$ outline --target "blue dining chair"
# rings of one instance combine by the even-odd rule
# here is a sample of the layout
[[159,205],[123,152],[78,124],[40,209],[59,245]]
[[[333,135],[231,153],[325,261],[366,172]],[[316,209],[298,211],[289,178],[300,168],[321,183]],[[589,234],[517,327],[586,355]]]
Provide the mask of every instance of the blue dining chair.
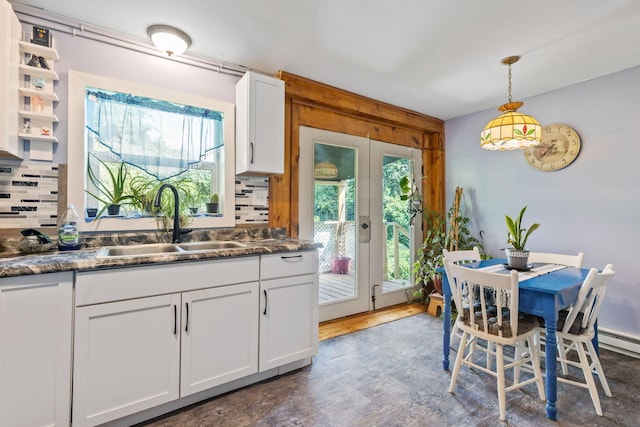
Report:
[[[541,400],[545,400],[544,384],[534,340],[538,323],[537,317],[518,313],[519,295],[518,273],[514,270],[508,275],[493,273],[457,265],[444,258],[444,265],[458,311],[456,323],[462,334],[448,391],[453,394],[461,368],[465,365],[494,376],[497,381],[500,420],[506,420],[506,392],[511,391],[535,382]],[[511,369],[527,366],[533,374],[520,375],[507,387],[506,382],[506,372]],[[477,349],[496,359],[495,369],[485,366],[477,361],[473,354]],[[504,346],[515,347],[514,353],[520,355],[517,359],[505,357]],[[467,304],[463,303],[462,295],[466,295],[468,299]],[[489,292],[493,294],[492,302],[486,297]]]

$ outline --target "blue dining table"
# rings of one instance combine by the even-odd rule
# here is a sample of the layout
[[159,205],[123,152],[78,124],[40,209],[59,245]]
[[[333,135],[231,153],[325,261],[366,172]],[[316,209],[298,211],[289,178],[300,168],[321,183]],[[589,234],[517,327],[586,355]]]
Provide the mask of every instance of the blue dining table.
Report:
[[[519,311],[542,317],[545,321],[546,333],[545,358],[546,384],[546,394],[547,398],[546,409],[547,417],[552,420],[557,420],[557,361],[556,346],[557,340],[556,333],[558,317],[558,312],[572,304],[576,299],[581,285],[587,276],[589,269],[568,267],[528,279],[519,283]],[[451,292],[444,268],[437,270],[443,275],[442,286],[444,300],[443,317],[443,369],[449,371],[450,336],[451,328]],[[506,259],[494,258],[464,265],[470,268],[483,268],[507,262]]]

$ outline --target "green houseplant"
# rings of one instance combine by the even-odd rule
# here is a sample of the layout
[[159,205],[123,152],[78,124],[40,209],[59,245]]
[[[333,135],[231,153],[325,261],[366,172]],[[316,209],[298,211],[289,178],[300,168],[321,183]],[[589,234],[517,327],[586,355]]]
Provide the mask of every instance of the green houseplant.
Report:
[[523,228],[522,224],[523,216],[528,206],[523,206],[515,220],[511,216],[504,214],[508,232],[507,237],[507,243],[512,246],[505,249],[509,266],[516,269],[526,269],[528,259],[529,251],[526,247],[526,244],[529,237],[535,230],[539,228],[540,224],[536,223],[532,224],[529,228]]
[[482,246],[477,238],[472,235],[469,226],[470,219],[460,210],[460,203],[462,196],[462,188],[458,187],[454,201],[447,214],[443,215],[436,211],[425,212],[423,216],[424,241],[418,252],[416,261],[413,267],[413,271],[418,289],[414,294],[414,299],[421,299],[424,303],[432,292],[442,293],[442,284],[440,275],[436,269],[443,267],[443,249],[456,250],[462,250],[471,249],[477,245],[482,253]]
[[422,198],[417,186],[415,180],[405,176],[400,179],[399,184],[401,192],[400,196],[400,200],[407,201],[408,203],[408,208],[409,212],[412,216],[412,221],[414,216],[418,213],[422,211]]
[[207,214],[208,213],[216,213],[218,212],[219,200],[219,196],[217,193],[213,193],[213,194],[210,199],[210,202],[206,203]]
[[93,154],[92,155],[101,165],[103,169],[107,171],[108,176],[105,181],[97,174],[91,165],[91,158],[88,159],[87,171],[89,179],[97,190],[96,192],[85,190],[88,194],[103,204],[96,216],[98,219],[106,209],[109,215],[119,215],[120,205],[131,200],[132,196],[126,192],[127,189],[126,184],[129,174],[128,166],[123,162],[119,162],[115,168],[111,166]]
[[191,201],[195,198],[196,192],[195,185],[191,179],[187,177],[182,178],[176,177],[163,181],[159,180],[155,177],[143,172],[130,179],[129,186],[131,196],[131,205],[144,214],[149,214],[155,217],[157,221],[159,229],[166,232],[170,229],[173,221],[174,211],[174,202],[173,198],[169,197],[162,198],[160,207],[153,207],[153,201],[155,196],[160,187],[165,183],[173,185],[177,190],[179,194],[179,199],[184,202],[179,204],[179,220],[181,226],[185,226],[191,221],[190,208]]

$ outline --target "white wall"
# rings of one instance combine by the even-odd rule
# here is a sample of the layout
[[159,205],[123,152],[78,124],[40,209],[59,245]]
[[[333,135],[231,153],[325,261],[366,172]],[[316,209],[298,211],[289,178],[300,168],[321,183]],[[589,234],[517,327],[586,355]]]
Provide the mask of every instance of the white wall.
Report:
[[463,187],[475,236],[480,229],[484,231],[484,246],[489,255],[503,258],[506,239],[505,214],[516,215],[524,204],[528,206],[524,219],[525,227],[536,221],[542,225],[529,239],[528,246],[531,251],[570,253],[585,252],[584,266],[601,268],[612,262],[617,273],[608,289],[599,320],[600,326],[640,336],[640,261],[635,255],[635,246],[640,238],[640,131],[640,66],[528,99],[520,111],[533,115],[543,124],[564,123],[574,128],[581,137],[582,148],[577,160],[566,168],[555,172],[542,172],[529,165],[522,150],[501,153],[480,149],[479,135],[486,123],[499,114],[494,108],[445,122],[447,206],[451,205],[456,185]]
[[[54,64],[60,79],[54,89],[60,98],[55,108],[55,113],[61,121],[54,128],[54,133],[60,142],[54,154],[54,163],[67,163],[67,128],[68,70],[75,70],[122,80],[138,82],[151,86],[163,87],[172,90],[196,94],[235,104],[235,84],[241,77],[227,75],[180,63],[164,58],[132,51],[127,49],[78,37],[60,32],[53,31],[54,45],[61,59]],[[24,25],[26,32],[30,34],[32,25]]]

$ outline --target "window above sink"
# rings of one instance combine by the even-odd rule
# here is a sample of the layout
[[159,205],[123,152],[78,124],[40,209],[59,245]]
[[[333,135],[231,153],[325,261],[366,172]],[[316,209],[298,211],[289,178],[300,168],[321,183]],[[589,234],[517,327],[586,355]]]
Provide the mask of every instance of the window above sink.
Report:
[[[165,103],[173,103],[221,113],[223,146],[214,153],[215,160],[202,162],[203,167],[209,171],[205,176],[205,181],[198,181],[203,188],[198,191],[207,193],[207,198],[214,193],[218,193],[221,200],[219,214],[200,214],[204,211],[204,195],[197,196],[199,209],[198,214],[193,215],[190,222],[186,227],[195,228],[233,227],[235,223],[235,209],[234,130],[234,105],[228,103],[184,93],[83,73],[73,71],[69,71],[69,94],[68,169],[67,187],[68,202],[74,204],[78,213],[83,214],[86,208],[95,208],[100,206],[96,199],[88,195],[84,190],[95,191],[87,175],[87,164],[90,154],[95,155],[107,165],[111,162],[117,165],[122,159],[113,155],[111,150],[89,138],[91,133],[86,130],[85,114],[86,110],[86,92],[89,88],[138,96],[151,100],[160,100]],[[82,231],[111,231],[156,230],[160,228],[155,218],[149,215],[143,216],[129,208],[122,216],[104,216],[94,221],[88,220],[79,225]],[[96,165],[100,168],[103,162],[92,162],[92,167]],[[102,179],[109,180],[108,172]],[[132,160],[124,160],[129,166]],[[189,201],[181,199],[181,204]],[[144,144],[152,143],[147,140]]]

